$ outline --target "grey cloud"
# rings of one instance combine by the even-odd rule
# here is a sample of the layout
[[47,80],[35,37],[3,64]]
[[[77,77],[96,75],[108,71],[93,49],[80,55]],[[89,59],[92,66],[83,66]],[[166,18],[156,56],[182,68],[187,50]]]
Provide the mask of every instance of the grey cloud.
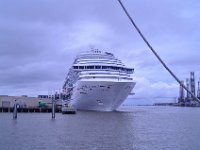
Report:
[[[18,1],[0,0],[0,84],[3,89],[0,93],[11,93],[9,87],[15,89],[19,95],[23,91],[16,88],[23,89],[27,92],[34,95],[38,94],[37,85],[43,88],[39,91],[46,91],[49,87],[59,88],[61,87],[67,72],[77,52],[88,50],[90,45],[94,45],[98,48],[107,50],[113,53],[131,67],[135,67],[138,76],[144,76],[152,81],[159,80],[171,81],[163,68],[163,76],[160,78],[158,71],[161,68],[158,62],[148,49],[131,25],[116,0],[76,0],[70,1],[62,0],[58,1],[54,0],[22,0]],[[198,19],[200,2],[196,0],[184,2],[180,0],[174,1],[161,1],[155,0],[150,2],[146,0],[138,1],[122,0],[139,26],[149,40],[159,53],[169,65],[186,65],[182,61],[188,54],[185,49],[190,49],[196,56],[192,55],[188,58],[187,63],[195,64],[194,71],[198,65],[198,50],[194,47],[200,47],[199,42],[199,30],[198,25],[200,22]],[[180,59],[177,59],[176,55],[180,55]]]

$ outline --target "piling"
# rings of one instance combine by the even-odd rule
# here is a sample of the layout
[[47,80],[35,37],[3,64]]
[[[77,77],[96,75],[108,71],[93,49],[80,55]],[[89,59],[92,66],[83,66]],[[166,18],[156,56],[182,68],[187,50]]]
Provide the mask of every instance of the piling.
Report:
[[13,109],[13,119],[17,119],[17,104],[15,99],[15,103]]
[[56,100],[52,99],[52,118],[55,118],[55,101]]

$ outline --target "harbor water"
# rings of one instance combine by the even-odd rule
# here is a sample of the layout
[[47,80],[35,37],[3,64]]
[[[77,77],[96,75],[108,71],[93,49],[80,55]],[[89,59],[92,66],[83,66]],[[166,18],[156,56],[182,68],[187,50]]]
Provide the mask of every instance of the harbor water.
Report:
[[56,119],[51,119],[51,113],[18,113],[18,118],[13,120],[12,113],[0,113],[0,150],[80,150],[138,150],[200,150],[200,108],[157,106],[122,106],[118,112],[100,112],[78,111],[76,115],[63,115],[60,113],[56,113]]

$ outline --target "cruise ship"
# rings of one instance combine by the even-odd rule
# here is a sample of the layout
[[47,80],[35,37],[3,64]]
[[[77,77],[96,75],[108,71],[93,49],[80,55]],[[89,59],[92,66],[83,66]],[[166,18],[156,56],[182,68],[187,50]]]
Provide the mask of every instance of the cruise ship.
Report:
[[92,49],[92,50],[85,52],[80,53],[75,59],[73,64],[68,73],[63,86],[63,93],[65,94],[69,104],[73,107],[79,110],[83,110],[106,111],[113,111],[117,109],[123,102],[131,92],[134,87],[136,83],[133,80],[132,75],[134,71],[134,68],[129,68],[124,65],[121,60],[117,59],[112,53],[101,51],[97,49]]

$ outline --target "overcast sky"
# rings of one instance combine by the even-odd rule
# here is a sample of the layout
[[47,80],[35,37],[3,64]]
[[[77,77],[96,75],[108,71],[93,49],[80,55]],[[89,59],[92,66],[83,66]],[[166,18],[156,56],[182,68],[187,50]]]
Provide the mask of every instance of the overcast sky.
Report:
[[[134,80],[138,83],[133,91],[136,93],[135,97],[157,96],[168,97],[174,97],[178,96],[179,86],[169,74],[161,65],[141,39],[130,23],[116,0],[29,0],[0,0],[0,94],[37,96],[39,94],[46,94],[50,91],[61,89],[68,70],[78,52],[89,50],[92,45],[96,48],[113,53],[128,66],[135,68]],[[189,75],[190,71],[194,71],[197,80],[200,76],[200,1],[198,0],[135,0],[122,0],[133,18],[144,34],[166,63],[179,78],[185,80]]]

